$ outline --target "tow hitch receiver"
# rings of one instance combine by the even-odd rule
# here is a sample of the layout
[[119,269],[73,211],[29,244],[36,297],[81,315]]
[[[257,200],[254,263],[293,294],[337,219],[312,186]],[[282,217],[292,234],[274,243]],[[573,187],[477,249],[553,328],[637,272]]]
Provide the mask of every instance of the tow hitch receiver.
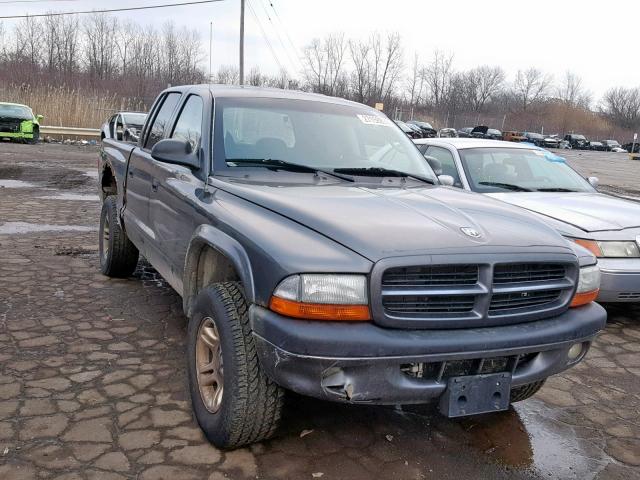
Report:
[[442,414],[448,417],[457,417],[507,410],[510,402],[511,374],[507,372],[500,373],[454,377],[449,378],[447,388],[440,398],[439,409]]

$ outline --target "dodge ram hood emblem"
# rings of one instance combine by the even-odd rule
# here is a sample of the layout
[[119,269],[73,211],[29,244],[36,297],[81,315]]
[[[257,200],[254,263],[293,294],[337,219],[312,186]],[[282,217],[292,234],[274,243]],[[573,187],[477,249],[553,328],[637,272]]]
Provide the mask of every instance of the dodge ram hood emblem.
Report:
[[461,227],[461,231],[468,236],[472,237],[473,238],[479,238],[481,237],[481,233],[474,229],[469,227]]

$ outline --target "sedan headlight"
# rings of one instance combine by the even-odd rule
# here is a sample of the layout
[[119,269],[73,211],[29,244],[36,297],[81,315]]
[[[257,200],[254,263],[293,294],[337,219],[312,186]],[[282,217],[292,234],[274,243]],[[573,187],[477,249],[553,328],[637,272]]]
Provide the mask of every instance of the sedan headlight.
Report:
[[283,315],[300,319],[365,321],[370,319],[367,290],[367,281],[365,275],[347,274],[301,274],[290,276],[281,281],[274,291],[270,301],[270,309]]
[[640,258],[640,249],[637,243],[632,241],[599,241],[582,239],[567,237],[572,241],[580,245],[590,251],[598,258]]
[[580,268],[578,285],[573,299],[571,303],[571,307],[575,307],[587,304],[595,300],[598,296],[600,285],[600,268],[596,265],[589,266]]
[[598,242],[603,257],[619,258],[620,257],[640,257],[640,250],[638,246],[635,242],[627,241],[600,241]]

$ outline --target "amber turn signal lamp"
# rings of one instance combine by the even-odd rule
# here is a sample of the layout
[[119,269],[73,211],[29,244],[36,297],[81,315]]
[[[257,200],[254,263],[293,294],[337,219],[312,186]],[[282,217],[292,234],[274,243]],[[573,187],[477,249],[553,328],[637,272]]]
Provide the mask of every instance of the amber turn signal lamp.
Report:
[[570,307],[576,307],[584,305],[595,301],[599,293],[599,289],[594,291],[581,293],[576,293],[571,302]]
[[603,256],[603,254],[597,242],[592,240],[580,239],[577,238],[572,240],[577,244],[588,250],[595,256],[599,258]]
[[367,305],[345,305],[304,303],[272,296],[270,302],[270,309],[275,312],[286,316],[301,319],[317,320],[336,321],[368,321],[371,319],[369,309]]

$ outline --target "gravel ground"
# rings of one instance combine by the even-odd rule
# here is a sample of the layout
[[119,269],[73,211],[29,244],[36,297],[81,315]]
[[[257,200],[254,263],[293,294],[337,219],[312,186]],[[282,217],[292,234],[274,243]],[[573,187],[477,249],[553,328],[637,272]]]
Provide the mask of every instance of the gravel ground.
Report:
[[[0,479],[102,480],[219,479],[457,479],[464,478],[509,479],[555,478],[566,479],[640,479],[640,306],[608,307],[610,322],[582,364],[550,380],[537,396],[502,413],[454,421],[440,417],[431,406],[407,408],[352,407],[293,397],[282,427],[276,439],[232,452],[220,452],[207,443],[193,420],[186,387],[184,356],[185,319],[179,298],[149,266],[141,262],[134,277],[124,280],[109,279],[98,273],[97,228],[100,205],[96,196],[96,148],[53,145],[0,145]],[[631,195],[638,186],[640,166],[621,155],[568,152],[569,162],[584,174],[597,174],[603,183]]]

